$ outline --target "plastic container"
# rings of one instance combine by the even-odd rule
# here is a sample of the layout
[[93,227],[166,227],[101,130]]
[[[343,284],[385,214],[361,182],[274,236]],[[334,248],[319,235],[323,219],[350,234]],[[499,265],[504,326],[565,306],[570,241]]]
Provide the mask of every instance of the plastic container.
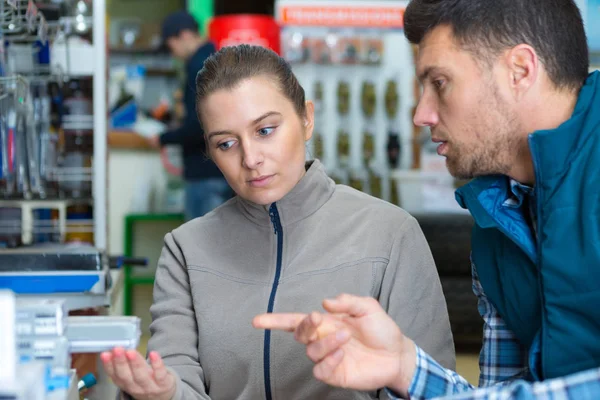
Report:
[[93,226],[93,208],[89,205],[81,204],[83,205],[75,205],[67,207],[67,233],[64,240],[68,243],[85,243],[94,244]]
[[58,219],[58,210],[51,208],[39,208],[32,210],[33,218],[33,229],[32,233],[33,237],[33,243],[40,244],[40,243],[57,242],[60,235]]
[[[16,377],[15,367],[17,363],[16,345],[15,341],[16,309],[15,305],[16,301],[15,295],[12,291],[2,289],[0,292],[0,320],[3,321],[3,326],[0,330],[0,355],[2,355],[2,361],[0,364],[0,382],[14,382]],[[2,390],[0,387],[0,398],[2,395]]]
[[61,72],[70,76],[89,76],[93,75],[94,69],[94,47],[88,42],[79,38],[70,38],[68,44],[63,40],[56,43],[51,47],[50,62],[53,70]]
[[236,15],[230,15],[220,16],[213,18],[209,26],[208,31],[209,38],[214,42],[217,49],[228,46],[234,46],[240,44],[244,44],[257,45],[269,48],[281,55],[280,30],[279,26],[273,17],[266,15],[238,14]]
[[136,349],[138,345],[141,336],[140,317],[131,317],[121,316],[117,317],[103,316],[96,316],[92,317],[82,316],[72,316],[67,318],[67,325],[66,336],[69,340],[71,353],[98,353],[111,350],[116,347],[122,347],[128,349]]
[[16,302],[16,311],[17,309],[15,333],[19,336],[23,336],[27,337],[32,336],[61,336],[65,332],[68,313],[65,300],[61,299],[35,299],[24,297],[19,297]]
[[70,344],[67,338],[63,336],[23,336],[19,335],[16,339],[17,356],[20,363],[25,363],[37,361],[44,362],[52,375],[64,376],[68,374],[71,365]]
[[88,173],[92,168],[93,146],[93,105],[91,89],[91,83],[87,80],[74,80],[69,83],[69,93],[63,102],[64,112],[62,119],[64,136],[64,152],[59,179],[61,191],[69,198],[90,198],[92,194],[92,183]]
[[36,65],[37,51],[31,44],[20,44],[12,43],[6,48],[7,54],[7,69],[14,74],[26,74],[33,73]]
[[12,248],[20,246],[22,242],[21,222],[22,216],[22,210],[17,207],[2,207],[0,210],[0,248]]

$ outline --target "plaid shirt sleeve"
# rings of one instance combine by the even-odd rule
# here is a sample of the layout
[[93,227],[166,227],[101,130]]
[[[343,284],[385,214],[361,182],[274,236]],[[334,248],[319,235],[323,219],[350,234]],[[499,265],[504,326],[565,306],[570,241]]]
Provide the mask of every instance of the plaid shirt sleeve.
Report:
[[476,390],[449,397],[445,397],[446,400],[556,400],[595,400],[599,398],[600,390],[600,368],[598,368],[567,376],[534,383],[523,380],[517,380],[505,385],[496,385],[486,388]]
[[[486,387],[498,384],[502,382],[507,383],[519,378],[527,376],[527,352],[520,344],[513,333],[509,330],[489,300],[484,293],[474,264],[472,264],[473,290],[478,299],[478,310],[484,321],[483,338],[483,343],[479,361],[480,367],[479,387]],[[445,369],[417,346],[417,367],[409,391],[411,400],[429,399],[444,396],[473,391],[475,387],[471,385],[462,377],[453,371]],[[390,393],[391,399],[399,399]]]
[[[417,358],[416,371],[409,389],[410,400],[419,400],[443,397],[448,400],[551,400],[555,399],[568,400],[594,400],[599,398],[600,390],[600,368],[577,373],[572,375],[534,383],[521,379],[529,376],[525,349],[519,344],[514,335],[506,326],[483,292],[475,267],[472,264],[473,282],[473,290],[478,298],[478,309],[484,320],[484,337],[482,350],[480,356],[480,389],[476,388],[455,372],[444,368],[417,346]],[[401,400],[388,390],[389,397],[394,400]]]

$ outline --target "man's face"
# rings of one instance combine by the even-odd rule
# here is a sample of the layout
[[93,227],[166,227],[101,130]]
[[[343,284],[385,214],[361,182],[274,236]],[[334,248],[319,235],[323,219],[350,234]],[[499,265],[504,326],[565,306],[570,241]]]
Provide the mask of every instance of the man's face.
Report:
[[186,42],[184,38],[181,34],[178,36],[173,36],[167,39],[166,43],[172,55],[176,58],[181,60],[185,60],[188,56]]
[[507,90],[509,82],[508,76],[497,71],[494,65],[488,67],[481,61],[477,61],[471,53],[461,48],[453,36],[451,27],[441,25],[430,32],[419,45],[419,54],[417,60],[417,74],[423,86],[423,91],[413,120],[417,126],[430,127],[433,141],[439,143],[438,154],[445,156],[448,170],[455,177],[467,179],[477,176],[496,174],[507,174],[518,152],[520,124]]

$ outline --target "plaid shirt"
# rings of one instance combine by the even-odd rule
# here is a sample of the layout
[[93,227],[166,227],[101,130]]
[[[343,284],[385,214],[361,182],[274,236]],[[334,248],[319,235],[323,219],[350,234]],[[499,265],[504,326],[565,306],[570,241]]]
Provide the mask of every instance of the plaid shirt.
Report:
[[[600,399],[600,368],[582,372],[569,376],[533,383],[527,380],[529,373],[527,366],[527,353],[504,323],[483,292],[473,265],[473,289],[479,300],[478,307],[484,321],[484,339],[480,359],[480,373],[479,388],[476,388],[455,372],[444,368],[421,349],[417,347],[417,367],[409,390],[410,400],[432,399],[442,397],[454,400],[477,400],[481,399],[498,400],[594,400]],[[401,399],[388,391],[389,397],[395,400]]]
[[[410,400],[418,400],[442,397],[454,400],[476,400],[480,399],[499,400],[588,400],[600,398],[600,368],[582,372],[568,376],[534,383],[530,381],[530,375],[528,367],[528,352],[519,342],[512,331],[508,328],[485,294],[479,280],[475,265],[472,263],[473,291],[478,299],[478,310],[484,321],[484,333],[483,344],[479,359],[480,371],[479,388],[476,388],[455,372],[444,368],[421,349],[417,347],[417,356],[416,371],[409,389]],[[527,203],[534,233],[536,229],[535,213],[532,188],[511,180],[512,195],[505,201],[504,206],[511,207],[520,207]],[[401,399],[388,391],[389,397],[395,400]]]

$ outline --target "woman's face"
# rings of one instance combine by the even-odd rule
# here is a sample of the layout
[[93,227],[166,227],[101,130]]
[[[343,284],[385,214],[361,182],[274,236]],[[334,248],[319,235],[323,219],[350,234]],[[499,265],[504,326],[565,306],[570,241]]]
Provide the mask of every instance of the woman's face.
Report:
[[314,106],[307,101],[307,117],[301,118],[297,113],[293,104],[268,77],[255,77],[243,81],[233,89],[216,91],[208,96],[200,105],[200,115],[207,141],[207,147],[214,162],[222,172],[232,189],[241,197],[257,204],[268,205],[281,199],[298,183],[305,173],[305,142],[311,138],[314,125]]

